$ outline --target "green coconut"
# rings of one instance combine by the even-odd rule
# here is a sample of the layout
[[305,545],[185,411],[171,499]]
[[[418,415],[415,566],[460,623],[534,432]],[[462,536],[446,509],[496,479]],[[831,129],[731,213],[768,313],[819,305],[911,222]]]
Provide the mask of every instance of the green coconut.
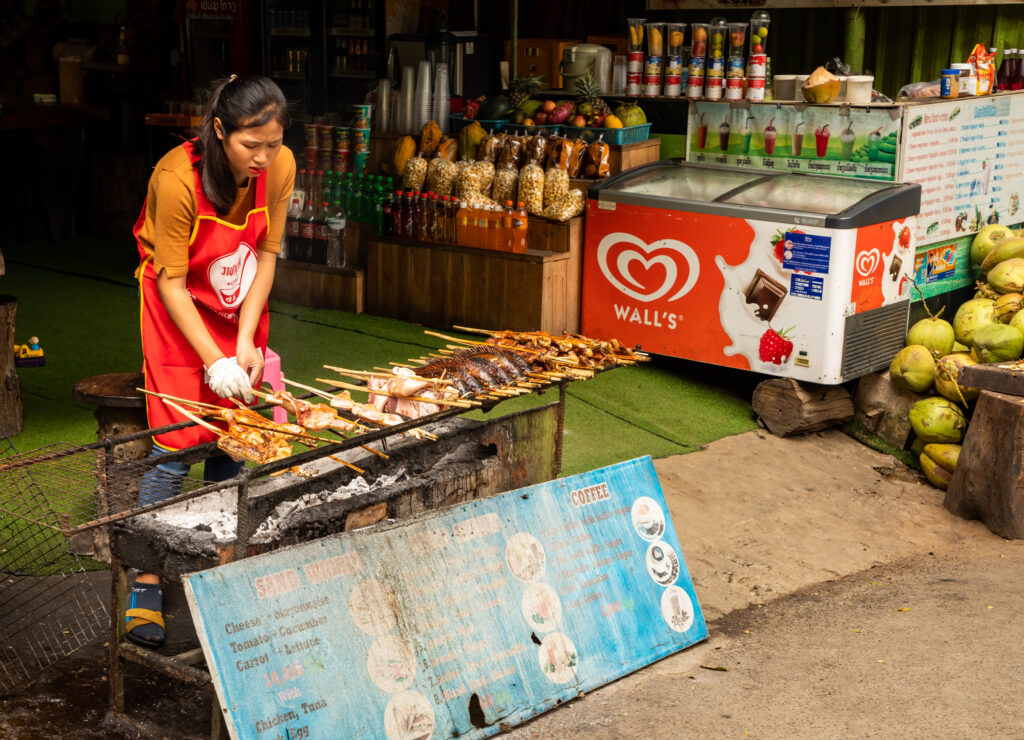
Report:
[[1010,258],[995,265],[987,275],[988,283],[994,289],[1001,294],[1020,293],[1024,290],[1024,258]]
[[981,363],[1005,362],[1019,359],[1024,351],[1024,334],[1018,329],[1010,325],[996,323],[981,327],[974,333],[972,341],[976,355]]
[[983,272],[987,273],[993,269],[996,265],[1009,259],[1024,257],[1024,238],[1014,236],[1010,238],[1004,239],[996,243],[995,247],[985,256],[981,263],[981,268]]
[[907,333],[906,345],[921,345],[927,347],[935,357],[941,357],[951,352],[955,341],[955,334],[952,324],[937,317],[929,317],[916,322]]
[[1014,315],[1021,310],[1021,304],[1023,296],[1019,293],[1008,293],[996,299],[994,307],[994,317],[996,321],[1005,324],[1009,324]]
[[962,367],[978,364],[971,356],[965,353],[953,353],[946,356],[937,361],[935,371],[935,389],[944,397],[955,402],[965,402],[977,397],[981,392],[977,389],[964,386],[959,383],[959,374]]
[[915,437],[910,449],[911,454],[918,458],[923,452],[923,450],[927,443],[922,439]]
[[969,353],[971,349],[970,347],[960,343],[961,342],[954,342],[952,350],[952,353]]
[[984,259],[997,245],[1001,241],[1015,236],[1014,232],[1006,226],[998,224],[992,224],[986,226],[977,234],[972,242],[970,255],[972,264],[980,265]]
[[[923,452],[919,457],[920,464],[925,475],[929,482],[934,486],[942,490],[947,490],[951,481],[952,473],[936,462]],[[926,445],[926,448],[931,445]]]
[[976,330],[982,326],[994,323],[994,301],[986,298],[976,298],[966,302],[959,307],[954,318],[953,324],[956,341],[969,346],[971,342],[971,338]]
[[909,419],[915,434],[927,444],[932,443],[956,444],[961,442],[967,423],[965,416],[955,403],[943,397],[931,397],[917,402],[910,410]]
[[1024,309],[1016,313],[1011,319],[1008,325],[1012,326],[1020,331],[1024,334]]
[[935,367],[935,361],[930,349],[923,345],[910,345],[901,350],[894,358],[889,369],[891,379],[899,387],[918,393],[923,393],[930,388],[934,379]]
[[946,469],[951,473],[955,471],[961,449],[961,445],[957,444],[929,444],[924,447],[924,454]]

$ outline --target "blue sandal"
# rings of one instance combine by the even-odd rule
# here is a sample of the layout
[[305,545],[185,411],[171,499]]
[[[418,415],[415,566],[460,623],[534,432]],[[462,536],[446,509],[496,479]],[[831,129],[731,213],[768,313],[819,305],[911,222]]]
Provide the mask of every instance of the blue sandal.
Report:
[[165,637],[162,610],[162,587],[158,584],[149,584],[134,582],[128,597],[126,614],[126,635],[129,641],[142,647],[151,648],[160,648],[164,643]]

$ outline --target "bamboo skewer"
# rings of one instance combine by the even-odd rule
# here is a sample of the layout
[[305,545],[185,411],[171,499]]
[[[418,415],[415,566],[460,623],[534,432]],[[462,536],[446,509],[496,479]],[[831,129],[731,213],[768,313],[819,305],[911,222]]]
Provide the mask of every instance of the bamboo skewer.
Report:
[[200,418],[200,417],[187,410],[174,401],[164,398],[164,402],[176,410],[187,418],[221,437],[227,435],[228,432],[213,425]]
[[[340,374],[355,378],[363,379],[368,378],[383,378],[390,379],[395,378],[410,379],[410,376],[403,375],[392,372],[378,372],[351,370],[327,365],[323,365],[325,369],[336,371]],[[437,384],[450,385],[452,381],[445,379],[423,378],[418,379]]]
[[186,404],[193,407],[215,409],[224,409],[225,407],[207,403],[185,399],[168,394],[161,393],[141,388],[136,388],[137,391],[159,398],[166,401],[168,400]]
[[364,391],[373,394],[392,398],[403,399],[416,402],[420,402],[452,406],[462,408],[470,408],[481,405],[470,401],[447,399],[433,399],[416,396],[406,396],[381,390],[370,389],[366,386],[361,386],[330,379],[316,378],[317,382],[325,383],[335,387],[339,387],[347,390]]

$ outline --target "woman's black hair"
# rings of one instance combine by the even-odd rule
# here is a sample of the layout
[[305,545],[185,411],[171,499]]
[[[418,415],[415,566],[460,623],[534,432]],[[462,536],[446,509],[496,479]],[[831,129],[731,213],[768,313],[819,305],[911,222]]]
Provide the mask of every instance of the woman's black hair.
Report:
[[253,75],[249,76],[234,76],[215,81],[211,87],[204,117],[198,132],[198,149],[201,154],[198,166],[200,171],[203,192],[219,214],[227,213],[237,197],[238,186],[221,142],[215,129],[214,119],[219,119],[225,140],[236,130],[262,126],[274,119],[286,130],[291,122],[286,99],[277,84],[268,77]]

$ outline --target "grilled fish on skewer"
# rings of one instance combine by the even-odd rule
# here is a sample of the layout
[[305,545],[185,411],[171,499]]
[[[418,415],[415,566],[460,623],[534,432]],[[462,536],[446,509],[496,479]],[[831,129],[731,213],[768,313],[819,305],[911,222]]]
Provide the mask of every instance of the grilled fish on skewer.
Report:
[[311,430],[324,430],[329,429],[350,433],[362,431],[363,427],[356,422],[342,419],[333,408],[324,404],[313,404],[301,399],[297,399],[287,391],[277,391],[266,395],[267,401],[281,406],[294,416],[300,425]]

